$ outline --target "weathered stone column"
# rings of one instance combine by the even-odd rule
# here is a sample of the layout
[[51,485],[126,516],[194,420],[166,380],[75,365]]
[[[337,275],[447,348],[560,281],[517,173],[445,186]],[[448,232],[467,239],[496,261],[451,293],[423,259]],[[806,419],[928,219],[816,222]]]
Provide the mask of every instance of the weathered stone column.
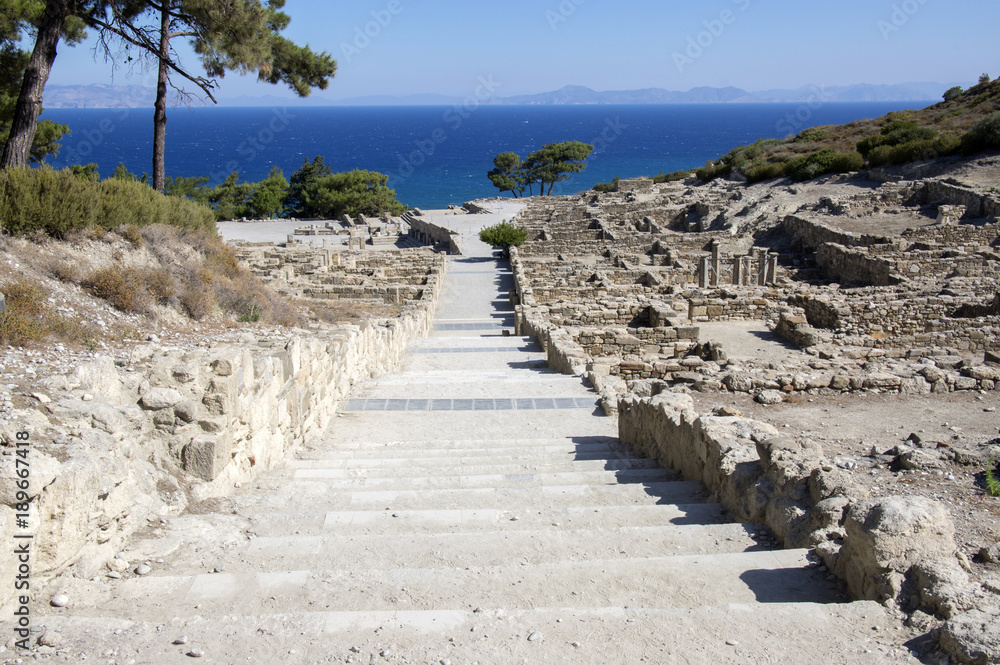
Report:
[[765,286],[767,283],[767,279],[768,259],[766,250],[760,249],[762,250],[758,250],[757,265],[757,274],[755,280],[756,285],[761,286]]
[[711,262],[709,257],[702,257],[699,261],[698,284],[700,288],[707,288],[709,279],[709,274],[711,270]]
[[710,286],[716,287],[719,285],[720,279],[719,280],[721,263],[720,259],[721,255],[721,249],[718,242],[713,242],[712,246],[711,265],[712,272],[710,280]]

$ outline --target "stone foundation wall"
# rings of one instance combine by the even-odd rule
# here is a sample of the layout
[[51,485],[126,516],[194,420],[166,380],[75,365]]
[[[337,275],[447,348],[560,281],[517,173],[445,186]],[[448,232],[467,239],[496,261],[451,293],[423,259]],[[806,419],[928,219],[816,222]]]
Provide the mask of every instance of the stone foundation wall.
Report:
[[[430,331],[440,287],[440,275],[431,275],[420,301],[408,303],[399,318],[309,331],[292,331],[281,341],[258,341],[248,334],[243,341],[172,351],[150,345],[137,349],[127,370],[106,357],[77,367],[72,374],[48,378],[40,409],[16,411],[12,431],[2,433],[11,441],[13,429],[31,432],[36,449],[32,451],[33,575],[42,579],[73,564],[82,576],[93,577],[133,533],[164,516],[180,513],[190,501],[220,496],[283,462],[288,454],[324,430],[354,384],[397,368],[411,339]],[[13,532],[15,489],[5,468],[0,483],[0,525],[5,533]],[[0,553],[0,578],[13,579],[17,563],[10,552]],[[10,599],[12,585],[0,590],[0,606]],[[12,458],[1,455],[0,467]]]
[[735,320],[746,321],[755,320],[776,322],[781,310],[784,306],[778,301],[771,299],[772,293],[764,289],[741,291],[733,297],[719,298],[693,298],[689,300],[688,318],[697,322],[710,322]]
[[816,219],[811,219],[798,215],[790,215],[784,218],[783,227],[786,232],[805,247],[816,248],[828,243],[833,243],[848,247],[862,247],[891,242],[888,238],[864,234],[858,234],[835,228]]
[[1000,217],[1000,202],[993,196],[984,195],[964,187],[939,180],[928,180],[922,193],[923,198],[929,203],[936,202],[945,202],[949,204],[965,206],[967,210],[967,216],[972,218],[991,217]]
[[863,251],[832,243],[825,243],[816,250],[816,262],[824,271],[829,279],[849,283],[862,283],[875,286],[889,286],[899,284],[903,277],[894,272],[895,266],[892,262],[872,256]]

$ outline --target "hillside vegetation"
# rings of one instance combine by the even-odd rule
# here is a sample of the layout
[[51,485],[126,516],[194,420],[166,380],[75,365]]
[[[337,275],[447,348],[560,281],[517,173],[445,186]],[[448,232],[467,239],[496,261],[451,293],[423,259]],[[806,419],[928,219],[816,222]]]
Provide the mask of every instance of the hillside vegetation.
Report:
[[979,84],[966,91],[954,88],[945,93],[945,101],[921,110],[892,112],[880,118],[862,120],[843,125],[812,127],[786,139],[768,139],[738,147],[719,159],[693,171],[657,176],[661,182],[694,174],[705,183],[719,177],[735,176],[751,183],[781,177],[802,181],[828,174],[855,171],[865,168],[933,159],[954,154],[974,154],[983,150],[1000,148],[1000,80],[992,81],[984,74]]

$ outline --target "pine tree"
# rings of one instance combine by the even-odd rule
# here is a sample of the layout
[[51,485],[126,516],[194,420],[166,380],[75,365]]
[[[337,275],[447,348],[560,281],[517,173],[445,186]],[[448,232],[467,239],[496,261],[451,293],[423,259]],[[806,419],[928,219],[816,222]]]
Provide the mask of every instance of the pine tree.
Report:
[[[163,191],[165,180],[166,107],[168,86],[177,87],[171,77],[179,77],[192,83],[212,101],[216,102],[213,92],[217,85],[216,78],[223,78],[228,71],[244,74],[256,72],[259,80],[273,84],[284,83],[301,96],[307,96],[313,88],[325,89],[336,70],[336,63],[328,53],[314,53],[308,46],[298,46],[279,34],[289,25],[290,17],[281,11],[285,0],[268,0],[266,5],[259,0],[158,0],[118,0],[112,2],[106,15],[96,23],[101,29],[106,54],[113,58],[132,57],[132,53],[157,62],[157,91],[154,106],[154,133],[152,183],[155,190]],[[200,75],[180,63],[171,45],[172,39],[189,38],[207,75]]]
[[[69,44],[76,44],[85,37],[85,19],[95,7],[94,3],[70,3],[64,0],[0,0],[0,154],[0,168],[11,166],[27,166],[29,161],[42,162],[46,156],[56,154],[60,146],[58,142],[69,130],[68,126],[48,121],[37,121],[42,109],[44,85],[56,54],[56,46],[61,38]],[[19,48],[26,34],[33,31],[37,34],[34,49],[29,53]]]

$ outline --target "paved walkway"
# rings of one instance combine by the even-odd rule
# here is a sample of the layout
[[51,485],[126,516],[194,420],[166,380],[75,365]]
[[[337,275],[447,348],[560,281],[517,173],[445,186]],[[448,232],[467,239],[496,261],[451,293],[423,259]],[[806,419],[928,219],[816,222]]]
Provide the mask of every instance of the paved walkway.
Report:
[[205,663],[636,663],[863,663],[906,662],[878,649],[873,636],[892,634],[892,622],[873,603],[839,604],[839,590],[808,565],[804,551],[775,551],[759,544],[754,528],[727,522],[718,505],[706,502],[704,488],[635,455],[616,440],[616,420],[599,415],[595,395],[576,378],[550,373],[534,340],[503,335],[514,328],[506,294],[512,286],[509,270],[473,239],[471,229],[465,245],[472,255],[452,259],[433,336],[415,341],[400,371],[360,386],[321,442],[213,512],[178,518],[162,536],[138,543],[129,558],[154,560],[153,574],[111,584],[82,582],[66,591],[75,599],[71,610],[47,623],[62,630],[75,655],[89,647],[91,663],[189,663],[186,653],[201,649]]

